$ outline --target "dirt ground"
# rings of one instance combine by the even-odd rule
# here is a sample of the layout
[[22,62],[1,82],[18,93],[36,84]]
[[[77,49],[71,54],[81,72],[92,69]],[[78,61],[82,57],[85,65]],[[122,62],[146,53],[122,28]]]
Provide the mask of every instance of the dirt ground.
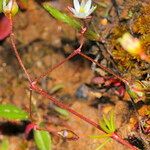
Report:
[[[130,103],[126,94],[121,98],[115,94],[111,94],[111,91],[107,93],[95,92],[94,88],[90,86],[91,80],[95,75],[95,71],[92,70],[91,63],[78,55],[47,75],[47,76],[40,80],[39,85],[61,101],[80,113],[93,120],[98,122],[102,113],[106,113],[113,108],[115,113],[116,119],[117,131],[123,138],[127,138],[131,131],[130,118],[133,115],[134,109],[129,107],[131,103]],[[67,56],[79,45],[77,38],[77,32],[66,24],[59,22],[53,18],[35,1],[29,1],[28,9],[25,11],[21,11],[14,17],[14,31],[18,50],[27,69],[32,78],[36,78],[43,72],[47,70],[47,68],[52,67],[57,63],[64,59]],[[33,93],[32,99],[33,107],[33,116],[37,122],[46,122],[48,128],[55,128],[55,130],[59,130],[67,128],[71,130],[80,137],[78,141],[72,141],[64,140],[54,136],[52,136],[53,140],[53,150],[94,150],[105,140],[101,139],[93,139],[88,136],[102,134],[100,131],[76,117],[70,114],[69,118],[65,119],[54,113],[53,104],[48,100],[36,93]],[[9,36],[5,41],[1,42],[0,49],[0,103],[11,103],[28,111],[29,105],[29,85],[25,75],[19,65],[10,46]],[[17,133],[14,132],[16,126],[10,134],[1,134],[0,138],[8,137],[10,143],[8,148],[11,150],[36,150],[35,144],[32,138],[30,140],[26,140],[22,130]],[[127,150],[127,148],[111,139],[111,141],[102,149],[107,150]],[[67,6],[72,4],[69,0],[63,0],[59,1],[51,1],[51,4],[61,10],[67,12]],[[79,91],[83,85],[85,88],[85,98],[79,96]],[[102,34],[106,34],[112,26],[105,28],[107,27],[101,26]],[[52,92],[53,87],[61,84],[62,86],[61,90],[54,92]],[[86,45],[90,45],[88,52],[96,47],[95,45],[87,41]],[[104,65],[109,64],[110,56],[106,59],[103,57],[102,61]],[[100,74],[108,75],[108,74],[99,69]],[[7,123],[7,120],[1,120],[1,124]],[[122,5],[123,1],[119,0],[117,4]],[[113,7],[111,13],[115,15],[115,10]],[[104,13],[102,9],[98,15],[100,16]],[[109,102],[105,102],[106,96],[109,100]],[[126,17],[122,10],[122,17]],[[103,55],[108,56],[104,51]],[[108,0],[107,4],[112,2]],[[21,123],[16,123],[20,125]],[[101,17],[99,21],[101,21]]]

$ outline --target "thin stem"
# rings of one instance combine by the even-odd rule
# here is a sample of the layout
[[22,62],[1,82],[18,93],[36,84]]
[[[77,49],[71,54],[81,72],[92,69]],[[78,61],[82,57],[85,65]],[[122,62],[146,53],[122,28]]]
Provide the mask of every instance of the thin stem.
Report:
[[30,118],[32,121],[32,89],[30,89],[29,104],[29,110]]
[[93,59],[86,55],[81,52],[78,54],[85,58],[89,60],[94,63],[107,72],[113,75],[117,78],[123,82],[127,85],[129,85],[129,82],[115,73],[110,69],[102,65]]
[[10,23],[11,32],[10,35],[10,39],[12,47],[13,50],[16,56],[19,63],[23,70],[26,75],[29,82],[32,83],[32,81],[23,63],[19,55],[18,51],[16,47],[14,34],[13,31],[13,24],[11,16],[9,17]]
[[66,110],[78,117],[85,121],[86,122],[87,122],[97,128],[100,129],[99,124],[98,124],[93,121],[92,121],[81,114],[72,109],[68,106],[60,102],[55,98],[48,94],[46,91],[39,87],[35,85],[31,85],[31,89],[32,89],[44,97],[47,98],[53,102],[53,103],[61,108]]
[[[86,122],[90,124],[99,130],[106,133],[106,132],[101,129],[99,125],[99,124],[96,123],[90,119],[79,113],[72,109],[68,106],[60,102],[55,98],[48,94],[46,91],[39,87],[33,84],[31,85],[31,89],[32,89],[44,97],[52,101],[53,103],[61,108],[66,110],[73,114],[77,117]],[[114,132],[111,136],[111,138],[126,146],[132,150],[139,150],[137,149],[127,141],[123,139],[115,133]]]
[[137,148],[132,145],[127,141],[123,139],[115,133],[114,132],[111,136],[113,139],[124,145],[128,147],[132,150],[139,150]]
[[50,68],[45,72],[33,81],[35,82],[33,83],[36,83],[41,79],[46,76],[51,72],[62,65],[63,64],[72,58],[80,53],[84,43],[84,37],[83,36],[85,32],[85,31],[88,29],[84,28],[81,30],[80,45],[76,50],[73,51],[75,52],[72,53],[66,58],[62,61],[51,68]]
[[66,58],[62,61],[51,68],[50,68],[45,72],[33,81],[35,82],[36,83],[41,79],[46,76],[51,72],[66,62],[73,57],[79,54],[77,52],[76,50],[72,53]]

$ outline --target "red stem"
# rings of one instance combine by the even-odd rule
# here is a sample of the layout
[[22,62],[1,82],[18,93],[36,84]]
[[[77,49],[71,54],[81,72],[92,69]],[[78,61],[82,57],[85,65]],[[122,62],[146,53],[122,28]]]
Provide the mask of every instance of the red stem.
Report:
[[85,58],[94,63],[101,68],[107,72],[113,75],[117,78],[123,82],[127,85],[129,85],[129,82],[115,73],[110,69],[102,65],[93,59],[86,55],[81,52],[78,54]]
[[39,87],[33,84],[31,85],[31,89],[35,91],[44,97],[47,98],[53,102],[53,103],[61,108],[66,110],[78,117],[85,121],[86,122],[87,122],[97,128],[101,130],[99,125],[93,121],[87,118],[81,114],[72,109],[68,106],[60,102],[55,98],[49,95],[46,91]]
[[[59,63],[58,63],[54,66],[51,68],[50,68],[45,72],[33,81],[35,82],[33,83],[36,83],[41,79],[51,72],[55,69],[59,67],[70,59],[77,55],[81,52],[81,49],[84,43],[84,40],[81,36],[81,40],[79,48],[78,47],[75,51],[74,49],[74,52],[69,55],[69,56]],[[82,37],[84,33],[83,31],[82,35]]]
[[70,59],[78,54],[77,50],[79,49],[76,50],[72,53],[66,58],[62,61],[61,62],[56,64],[56,65],[51,68],[50,68],[45,72],[33,81],[35,82],[36,83],[41,79],[46,76],[47,76],[47,74],[51,72],[60,66],[64,63],[68,61]]
[[[104,132],[107,133],[101,129],[99,125],[99,124],[96,123],[90,119],[79,113],[72,109],[68,106],[60,102],[56,99],[47,93],[46,91],[39,87],[33,84],[31,85],[31,89],[35,91],[44,97],[52,101],[53,103],[61,108],[66,110],[73,114],[77,117],[86,122],[90,124],[99,130]],[[115,133],[114,132],[111,136],[111,138],[112,138],[116,141],[117,141],[122,144],[126,146],[132,150],[139,150],[136,148],[127,141],[123,139]]]
[[138,148],[137,148],[132,145],[127,141],[123,139],[115,133],[114,132],[111,136],[113,139],[117,141],[123,145],[127,146],[128,147],[132,150],[138,150]]
[[10,35],[10,39],[13,50],[16,56],[19,63],[27,77],[29,82],[32,83],[32,81],[23,63],[19,55],[18,51],[16,47],[15,40],[13,32],[13,24],[11,16],[9,17],[10,23],[11,32]]
[[[31,79],[31,78],[26,69],[20,57],[17,49],[15,44],[14,35],[12,29],[13,26],[11,17],[10,16],[11,30],[10,38],[12,46],[18,61],[21,67],[26,75],[28,80],[30,83],[30,88],[38,93],[44,97],[49,99],[50,100],[56,105],[62,108],[63,109],[67,110],[71,113],[88,123],[90,124],[99,130],[105,132],[100,128],[99,124],[96,123],[90,119],[79,113],[72,109],[68,106],[58,101],[58,100],[51,96],[45,91],[41,88],[35,85],[36,83],[37,82],[34,82],[39,80],[35,80],[33,83]],[[108,72],[112,74],[118,78],[122,81],[124,82],[124,79],[123,79],[117,75],[109,69],[103,66],[95,61],[89,57],[80,52],[81,48],[83,44],[83,42],[78,49],[67,58],[63,61],[58,64],[51,69],[50,69],[45,73],[38,78],[39,79],[40,79],[47,75],[47,73],[48,73],[58,67],[65,62],[76,55],[79,54],[85,58],[86,58],[91,61],[95,63],[103,69]],[[111,137],[112,138],[117,141],[124,145],[125,145],[131,149],[132,150],[137,150],[136,148],[126,141],[124,140],[115,133],[113,133]]]

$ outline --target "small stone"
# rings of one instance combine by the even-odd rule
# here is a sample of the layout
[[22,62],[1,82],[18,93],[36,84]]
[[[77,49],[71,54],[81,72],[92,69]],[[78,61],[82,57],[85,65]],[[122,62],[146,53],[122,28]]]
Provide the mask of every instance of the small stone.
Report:
[[84,99],[88,99],[88,95],[89,91],[88,87],[84,84],[83,84],[77,89],[75,94],[77,98]]

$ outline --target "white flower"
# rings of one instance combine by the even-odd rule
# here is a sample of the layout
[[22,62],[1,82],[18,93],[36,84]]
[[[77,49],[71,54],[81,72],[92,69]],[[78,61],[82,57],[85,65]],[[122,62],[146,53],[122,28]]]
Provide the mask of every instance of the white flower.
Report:
[[10,0],[8,3],[8,5],[6,1],[7,0],[3,0],[3,11],[11,11],[13,3],[13,0]]
[[92,0],[82,0],[80,4],[78,0],[73,0],[74,8],[70,8],[69,6],[70,11],[76,16],[74,17],[85,19],[96,9],[96,6],[91,6],[92,4]]
[[12,13],[14,16],[16,14],[18,10],[18,6],[15,0],[9,0],[8,4],[7,1],[8,0],[3,0],[3,12],[6,13]]

